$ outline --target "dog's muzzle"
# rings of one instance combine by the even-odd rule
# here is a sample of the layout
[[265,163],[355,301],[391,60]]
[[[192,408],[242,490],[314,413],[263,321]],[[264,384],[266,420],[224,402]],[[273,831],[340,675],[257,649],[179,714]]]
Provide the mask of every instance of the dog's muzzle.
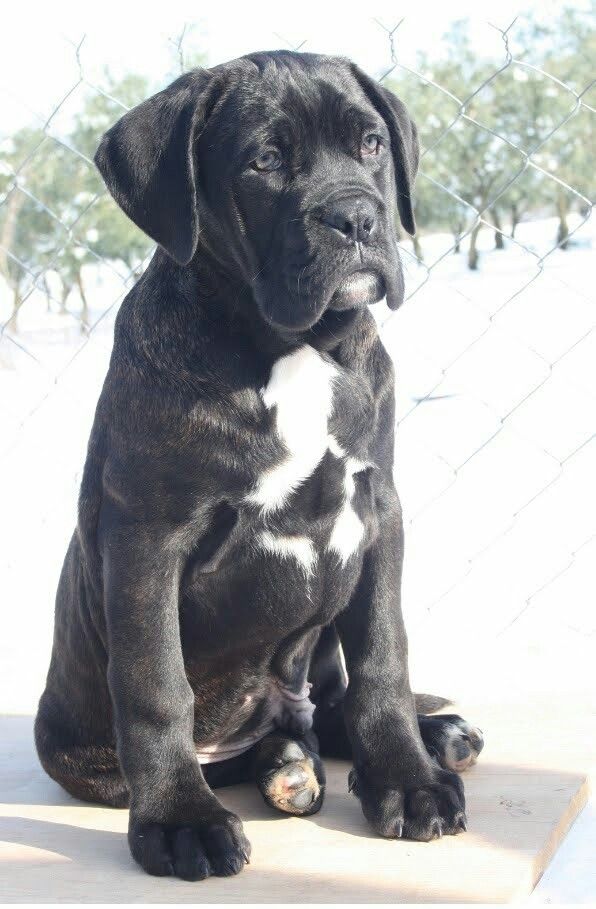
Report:
[[385,295],[386,290],[384,278],[377,271],[362,269],[348,276],[339,286],[331,298],[329,308],[341,311],[372,304],[380,301]]

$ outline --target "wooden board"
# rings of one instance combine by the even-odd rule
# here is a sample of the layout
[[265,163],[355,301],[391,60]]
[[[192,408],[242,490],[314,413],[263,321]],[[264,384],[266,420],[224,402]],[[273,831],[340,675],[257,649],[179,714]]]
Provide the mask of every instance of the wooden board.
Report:
[[[0,811],[0,900],[6,902],[161,903],[384,902],[511,902],[525,897],[532,889],[588,796],[585,768],[594,757],[586,753],[586,716],[562,715],[550,701],[543,705],[483,704],[459,706],[457,710],[482,727],[488,742],[478,765],[465,775],[469,822],[468,833],[427,844],[382,840],[371,835],[355,798],[347,793],[347,764],[328,762],[328,794],[321,814],[307,819],[285,817],[266,809],[254,787],[242,786],[218,791],[224,804],[241,815],[253,847],[252,864],[238,877],[191,884],[172,879],[153,879],[141,873],[129,856],[125,839],[127,811],[99,808],[73,800],[44,775],[36,759],[31,740],[32,719],[15,717],[1,720]],[[544,736],[545,723],[557,716],[557,736]]]

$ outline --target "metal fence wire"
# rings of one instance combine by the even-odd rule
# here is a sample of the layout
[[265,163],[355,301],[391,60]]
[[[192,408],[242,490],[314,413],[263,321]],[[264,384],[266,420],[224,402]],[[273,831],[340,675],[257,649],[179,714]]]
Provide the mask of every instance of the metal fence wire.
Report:
[[[440,66],[406,65],[400,57],[400,23],[375,23],[386,38],[392,64],[380,78],[403,97],[418,122],[422,145],[416,196],[420,238],[414,247],[406,237],[400,242],[407,278],[407,302],[397,314],[377,313],[382,335],[395,360],[398,380],[396,481],[404,505],[407,539],[405,602],[410,624],[441,626],[460,617],[470,640],[501,634],[538,608],[548,615],[555,601],[565,602],[563,621],[572,632],[594,634],[592,611],[583,608],[596,559],[595,436],[596,313],[590,276],[590,171],[576,164],[594,137],[594,82],[585,77],[585,61],[569,56],[568,70],[556,72],[515,51],[520,23],[497,29],[502,41],[502,59],[478,63],[464,40]],[[77,73],[45,120],[21,109],[26,124],[0,139],[0,379],[4,404],[2,449],[5,504],[11,502],[11,481],[20,466],[15,498],[30,496],[43,504],[37,517],[42,537],[63,497],[73,502],[86,438],[109,349],[113,319],[122,297],[139,276],[152,252],[148,241],[121,216],[96,175],[91,155],[102,131],[148,91],[143,80],[99,81],[86,75],[83,40],[71,50]],[[186,53],[187,29],[172,44],[176,67],[183,72],[197,57]],[[69,431],[76,434],[75,455],[63,457]]]

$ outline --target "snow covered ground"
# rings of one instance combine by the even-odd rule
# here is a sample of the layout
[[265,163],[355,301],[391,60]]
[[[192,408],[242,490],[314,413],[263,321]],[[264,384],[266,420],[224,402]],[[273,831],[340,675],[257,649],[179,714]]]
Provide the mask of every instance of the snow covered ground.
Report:
[[[395,475],[406,517],[405,612],[410,635],[413,679],[418,687],[454,692],[467,681],[471,662],[499,642],[547,649],[554,642],[567,654],[567,685],[574,691],[574,654],[596,658],[596,482],[596,302],[594,298],[593,219],[576,231],[568,250],[545,255],[555,243],[556,222],[544,220],[520,225],[515,243],[495,252],[490,231],[480,233],[481,269],[473,274],[465,267],[465,254],[447,254],[452,238],[439,235],[423,239],[424,267],[405,250],[409,299],[396,315],[376,307],[384,339],[396,363],[398,416]],[[0,462],[2,517],[0,571],[3,604],[0,643],[0,711],[14,713],[33,713],[44,680],[51,641],[53,598],[64,552],[74,524],[77,492],[95,404],[108,363],[114,315],[125,288],[119,269],[103,268],[86,275],[94,328],[87,336],[75,317],[48,312],[45,297],[37,290],[26,301],[19,316],[19,334],[0,340]],[[455,640],[461,659],[446,659],[445,640]],[[0,288],[0,322],[8,317],[8,301]],[[593,805],[584,838],[596,834]],[[538,889],[535,900],[558,893],[556,880],[549,891]]]

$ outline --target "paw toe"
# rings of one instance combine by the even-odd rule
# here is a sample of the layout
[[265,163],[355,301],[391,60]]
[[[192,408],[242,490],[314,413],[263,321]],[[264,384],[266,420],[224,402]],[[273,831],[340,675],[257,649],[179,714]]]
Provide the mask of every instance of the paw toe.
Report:
[[198,833],[190,828],[182,828],[174,832],[172,839],[172,851],[174,858],[174,873],[183,880],[194,881],[200,881],[210,876],[212,870],[203,849]]
[[210,827],[203,835],[204,845],[214,874],[218,876],[229,876],[238,874],[249,860],[250,852],[250,846],[241,829],[234,829],[234,825],[222,824]]
[[439,808],[432,792],[427,789],[418,789],[406,794],[404,834],[409,839],[425,842],[441,837],[443,833],[443,825],[439,812]]
[[141,867],[149,874],[156,876],[170,876],[174,874],[174,867],[165,831],[162,825],[155,823],[135,825],[129,832],[129,843],[132,855]]

